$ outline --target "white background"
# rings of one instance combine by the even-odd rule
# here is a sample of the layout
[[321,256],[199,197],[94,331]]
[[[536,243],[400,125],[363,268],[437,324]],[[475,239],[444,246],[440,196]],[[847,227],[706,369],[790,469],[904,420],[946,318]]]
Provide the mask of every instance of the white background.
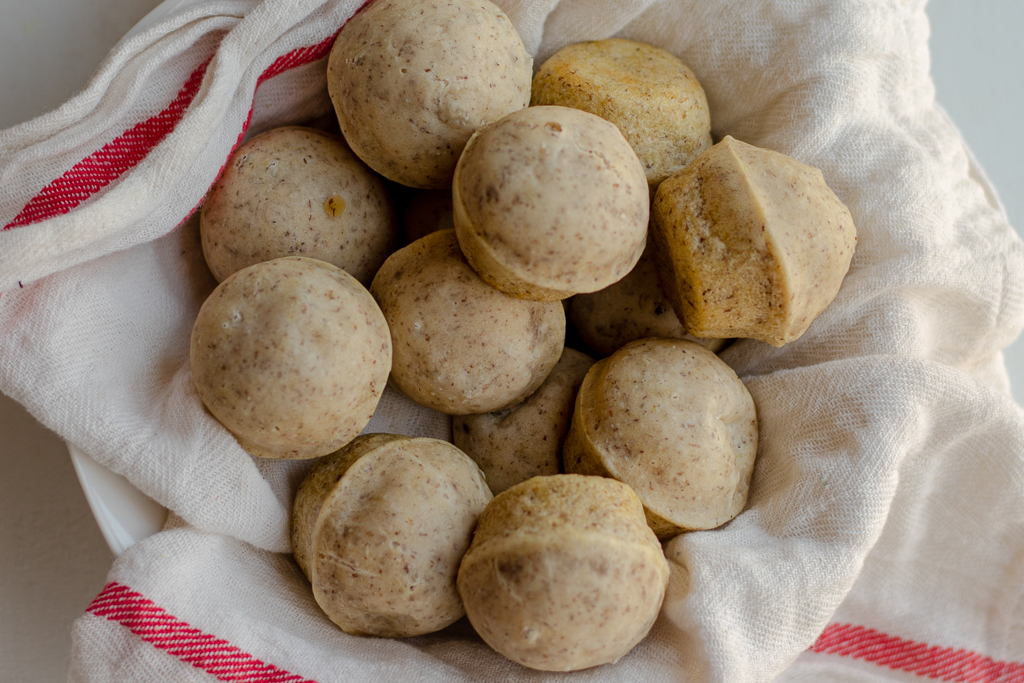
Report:
[[[64,681],[67,675],[71,624],[101,588],[113,558],[95,524],[61,439],[38,424],[16,403],[0,394],[0,683]],[[945,107],[995,185],[1015,228],[1024,229],[1024,72],[1024,0],[932,0],[926,9],[932,22],[932,67],[938,101]],[[84,86],[95,68],[116,41],[157,4],[157,0],[0,0],[0,130],[17,124],[58,106]],[[1015,396],[1024,403],[1024,342],[1018,340],[1006,353]]]

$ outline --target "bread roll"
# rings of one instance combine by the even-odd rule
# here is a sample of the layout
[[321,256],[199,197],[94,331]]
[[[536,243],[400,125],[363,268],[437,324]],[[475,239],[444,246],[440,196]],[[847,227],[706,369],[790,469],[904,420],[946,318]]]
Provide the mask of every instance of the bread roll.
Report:
[[649,207],[647,183],[638,158],[615,126],[591,114],[563,107],[530,107],[480,130],[467,146],[457,168],[453,188],[454,223],[459,242],[470,264],[487,283],[513,296],[541,301],[561,300],[576,293],[597,291],[626,276],[639,258],[645,245]]
[[647,634],[658,615],[669,577],[669,567],[658,541],[644,521],[641,503],[630,487],[609,479],[571,475],[534,477],[499,494],[482,513],[471,546],[460,566],[457,585],[471,623],[487,644],[505,656],[528,667],[550,671],[573,671],[619,660]]
[[757,449],[758,437],[755,405],[747,389],[727,365],[707,349],[686,340],[648,339],[631,343],[592,367],[579,391],[572,422],[563,450],[566,472],[613,477],[631,486],[642,499],[649,524],[660,538],[670,537],[683,531],[715,528],[735,517],[745,505]]
[[561,303],[519,300],[487,285],[467,263],[451,230],[435,232],[393,254],[380,269],[371,287],[389,326],[395,350],[391,382],[407,396],[422,405],[452,415],[484,413],[507,408],[525,399],[539,387],[560,358],[565,339],[565,318]]
[[252,264],[287,256],[306,256],[330,263],[346,271],[367,287],[379,267],[396,246],[397,224],[383,180],[353,154],[340,138],[311,128],[283,127],[255,136],[236,150],[204,202],[200,221],[203,251],[212,273],[218,281]]
[[856,231],[850,212],[827,185],[820,171],[782,154],[743,143],[728,136],[679,173],[660,185],[653,204],[652,236],[662,268],[662,282],[674,308],[691,334],[700,337],[748,337],[781,346],[800,337],[834,298],[850,265],[856,243]]
[[532,59],[507,15],[488,0],[443,0],[427,3],[410,0],[375,0],[352,17],[340,32],[331,51],[327,74],[328,88],[344,136],[355,153],[374,170],[392,180],[413,187],[440,189],[450,187],[457,161],[471,135],[481,127],[529,105]]
[[293,512],[292,541],[295,559],[310,580],[317,603],[334,623],[348,633],[395,637],[420,635],[440,630],[463,616],[464,610],[455,584],[459,563],[468,548],[477,518],[492,497],[477,466],[450,443],[433,439],[376,434],[359,437],[347,447],[318,462],[305,479],[296,496]]
[[190,352],[193,381],[204,404],[249,453],[262,457],[302,459],[323,456],[352,440],[367,424],[381,397],[391,365],[391,340],[384,317],[367,290],[350,275],[325,262],[299,257],[288,257],[252,265],[222,281],[202,306],[192,331]]

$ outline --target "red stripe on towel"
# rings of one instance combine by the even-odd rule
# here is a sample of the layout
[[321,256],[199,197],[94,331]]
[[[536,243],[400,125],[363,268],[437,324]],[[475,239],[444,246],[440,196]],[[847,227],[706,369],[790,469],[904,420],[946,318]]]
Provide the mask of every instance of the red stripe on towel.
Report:
[[866,627],[847,624],[830,624],[810,649],[812,652],[850,657],[927,678],[960,683],[1024,683],[1024,663],[1001,661],[967,650],[935,646],[896,637]]
[[[75,165],[35,196],[3,230],[23,226],[69,212],[136,165],[174,129],[199,91],[211,58],[194,70],[171,103],[160,113],[136,125]],[[259,77],[257,85],[288,70],[322,59],[330,52],[336,33],[317,44],[295,49],[277,58]],[[248,119],[238,140],[243,136],[248,126]]]
[[264,662],[234,646],[227,641],[201,631],[165,611],[140,594],[119,583],[108,583],[85,611],[106,618],[123,626],[146,642],[223,681],[262,683],[311,683],[315,682]]
[[[329,53],[337,36],[341,29],[318,44],[297,49],[278,58],[261,74],[257,81],[257,90],[264,81],[290,69],[310,63],[326,57]],[[242,142],[250,126],[253,113],[253,106],[251,105],[246,119],[238,136],[227,157],[215,177],[220,178],[228,161]],[[362,10],[362,6],[356,12]]]
[[286,71],[318,60],[328,56],[337,35],[337,32],[315,45],[298,48],[276,59],[260,76],[257,82],[257,87],[263,82]]
[[3,230],[26,225],[69,212],[138,163],[173,130],[198,92],[210,61],[210,58],[193,71],[169,106],[158,114],[136,125],[75,165],[37,194]]

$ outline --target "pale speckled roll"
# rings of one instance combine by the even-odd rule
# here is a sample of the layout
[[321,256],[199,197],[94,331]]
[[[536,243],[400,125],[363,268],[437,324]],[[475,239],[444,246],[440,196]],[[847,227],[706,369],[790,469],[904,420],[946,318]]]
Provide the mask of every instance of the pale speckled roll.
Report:
[[463,616],[464,609],[456,587],[456,576],[478,518],[492,496],[477,465],[454,446],[441,440],[382,434],[360,436],[347,447],[316,463],[298,490],[293,507],[292,543],[295,559],[310,580],[317,603],[334,623],[348,633],[391,637],[416,636],[440,630]]
[[356,157],[340,138],[311,128],[282,127],[255,136],[237,149],[203,203],[200,222],[204,255],[214,277],[220,282],[235,272],[256,263],[286,256],[303,256],[325,261],[345,270],[366,286],[396,244],[397,222],[383,180]]
[[563,449],[566,472],[612,477],[631,486],[642,499],[649,524],[660,538],[668,538],[682,531],[715,528],[735,517],[745,505],[758,444],[757,418],[753,398],[731,368],[706,348],[686,340],[648,339],[631,343],[593,366],[580,388],[570,430]]
[[332,452],[352,440],[369,422],[384,390],[391,365],[391,340],[385,319],[368,291],[343,270],[321,261],[297,257],[287,257],[257,264],[233,274],[218,286],[203,305],[193,326],[190,349],[192,377],[203,403],[249,453],[262,457],[299,459],[317,457]]
[[558,51],[541,66],[533,80],[531,104],[567,106],[587,111],[615,124],[632,146],[643,165],[652,193],[661,182],[683,168],[712,144],[710,115],[705,93],[691,70],[671,53],[647,44],[625,39],[609,39],[573,44]]
[[507,15],[488,0],[443,0],[427,3],[414,0],[374,0],[354,16],[339,33],[329,59],[327,75],[328,87],[344,136],[357,155],[371,167],[389,179],[413,187],[440,189],[450,187],[456,163],[467,141],[477,129],[529,105],[533,61]]
[[515,405],[536,391],[560,358],[565,340],[565,317],[561,303],[519,300],[487,285],[469,265],[460,250],[453,230],[435,232],[392,254],[378,272],[371,287],[390,328],[394,349],[391,383],[417,403],[451,415],[486,413]]
[[825,183],[821,171],[775,151],[758,148],[727,136],[682,171],[660,185],[653,204],[651,233],[662,268],[662,283],[676,311],[691,334],[702,337],[748,337],[781,346],[800,337],[837,294],[850,265],[858,237],[850,212]]
[[589,348],[600,357],[608,356],[629,342],[650,337],[686,339],[698,343],[717,354],[729,341],[724,339],[701,339],[688,334],[660,285],[656,264],[649,245],[642,257],[626,277],[598,292],[577,295],[568,300],[567,321]]
[[504,411],[455,417],[452,424],[454,444],[473,459],[482,469],[492,492],[497,494],[534,476],[558,474],[561,469],[562,444],[570,424],[577,391],[594,359],[574,349],[565,348],[560,359],[539,389],[523,402]]
[[459,242],[470,263],[486,282],[514,296],[542,301],[561,300],[576,293],[597,291],[624,277],[638,261],[645,244],[649,211],[648,187],[642,167],[634,152],[615,126],[593,114],[564,107],[531,107],[480,130],[470,141],[457,167],[453,187],[454,223]]
[[457,585],[471,623],[487,644],[506,657],[531,668],[550,671],[572,671],[618,661],[647,634],[658,615],[669,578],[669,566],[658,540],[645,522],[641,502],[628,486],[610,479],[572,475],[557,475],[530,479],[496,496],[481,515],[471,546],[460,566]]

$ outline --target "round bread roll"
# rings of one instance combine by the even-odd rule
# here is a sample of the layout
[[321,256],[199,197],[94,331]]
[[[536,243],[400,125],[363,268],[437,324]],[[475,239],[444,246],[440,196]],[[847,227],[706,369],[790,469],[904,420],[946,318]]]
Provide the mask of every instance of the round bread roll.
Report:
[[608,39],[570,45],[558,51],[541,66],[533,80],[531,101],[533,105],[561,105],[587,111],[615,124],[633,148],[643,165],[652,193],[661,182],[685,167],[712,144],[710,116],[705,93],[693,73],[684,63],[667,51],[646,44],[624,39]]
[[406,232],[406,244],[410,244],[426,235],[440,230],[453,229],[452,195],[450,190],[422,190],[417,193],[409,203],[404,213]]
[[627,275],[639,258],[645,245],[649,209],[649,195],[643,169],[632,149],[615,126],[591,114],[563,107],[533,107],[510,115],[475,134],[459,162],[453,186],[454,223],[459,242],[470,263],[486,282],[514,296],[541,301],[561,300],[576,293],[598,291]]
[[315,464],[301,486],[293,503],[292,542],[295,559],[312,584],[314,597],[327,616],[346,633],[393,637],[421,635],[443,629],[466,614],[456,588],[457,570],[470,542],[477,519],[492,497],[477,466],[464,454],[446,441],[374,433],[356,438],[350,445]]
[[444,0],[427,4],[409,0],[374,0],[348,21],[335,41],[328,63],[328,88],[344,136],[359,158],[385,177],[408,186],[437,189],[450,187],[455,167],[467,141],[477,129],[529,105],[533,61],[507,15],[488,0]]
[[690,341],[670,339],[645,339],[629,344],[593,366],[580,388],[569,433],[563,448],[565,471],[610,477],[629,484],[642,499],[649,524],[661,539],[683,531],[715,528],[735,517],[745,505],[758,442],[755,405],[748,391],[729,366],[711,352]]
[[629,342],[650,337],[686,339],[698,343],[716,353],[724,347],[728,340],[720,339],[701,339],[688,334],[674,311],[659,282],[657,266],[648,248],[631,272],[621,280],[598,292],[578,295],[568,300],[567,320],[586,345],[601,357],[610,355]]
[[609,479],[568,475],[534,477],[498,495],[481,515],[472,543],[458,571],[458,588],[470,621],[483,640],[504,656],[528,667],[550,671],[571,671],[613,662],[625,655],[648,633],[659,612],[669,578],[669,565],[655,536],[645,524],[641,502],[628,486]]
[[665,291],[690,333],[699,337],[748,337],[779,346],[799,338],[834,298],[850,265],[856,243],[856,230],[849,210],[828,187],[820,171],[777,152],[758,148],[727,137],[658,188],[653,207],[652,238],[656,246]]
[[334,451],[354,438],[368,423],[385,387],[391,363],[391,340],[384,317],[368,292],[350,275],[330,264],[308,258],[288,257],[249,266],[224,280],[202,305],[191,334],[191,366],[194,383],[204,404],[249,453],[262,457],[300,459],[318,457]]
[[538,390],[523,402],[505,411],[456,417],[453,421],[453,443],[474,460],[483,471],[491,491],[496,495],[516,484],[535,476],[559,474],[562,444],[568,431],[577,391],[594,360],[581,352],[565,347],[558,362]]
[[322,131],[300,127],[286,127],[270,130],[247,141],[232,156],[203,204],[200,222],[203,251],[211,271],[219,282],[249,265],[286,256],[303,256],[324,261],[343,269],[366,286],[395,246],[398,225],[383,181],[349,150],[342,140]]
[[459,248],[453,230],[434,232],[393,254],[380,269],[371,287],[389,326],[395,351],[390,382],[417,403],[451,415],[486,413],[515,405],[536,391],[558,361],[565,341],[565,317],[561,303],[518,300],[487,285],[470,267]]

